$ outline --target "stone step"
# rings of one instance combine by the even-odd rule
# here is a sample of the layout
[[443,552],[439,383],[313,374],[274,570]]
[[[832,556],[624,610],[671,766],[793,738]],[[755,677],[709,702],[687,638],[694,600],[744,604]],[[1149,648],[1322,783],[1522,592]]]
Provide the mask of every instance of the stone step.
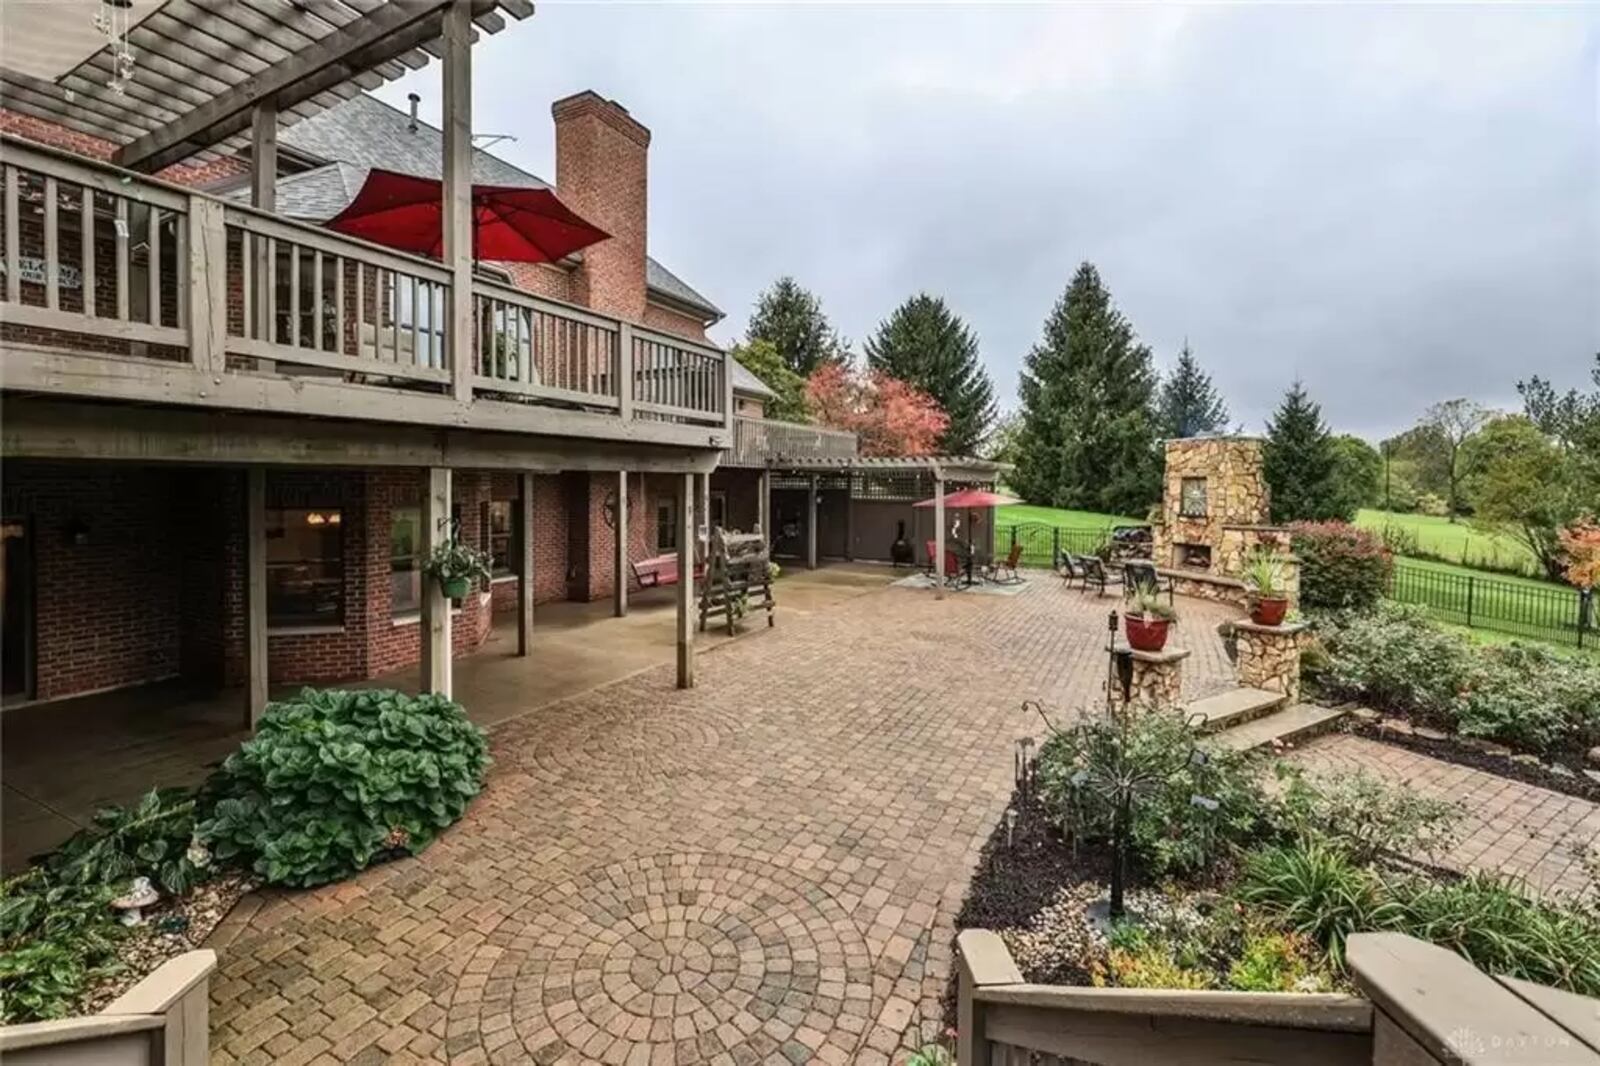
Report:
[[1348,714],[1347,710],[1323,707],[1302,702],[1218,733],[1214,738],[1217,743],[1239,751],[1251,750],[1273,744],[1304,740],[1326,730]]
[[1219,693],[1190,703],[1184,708],[1189,720],[1196,723],[1197,730],[1202,733],[1212,733],[1251,721],[1278,709],[1286,700],[1282,694],[1250,687],[1241,687]]

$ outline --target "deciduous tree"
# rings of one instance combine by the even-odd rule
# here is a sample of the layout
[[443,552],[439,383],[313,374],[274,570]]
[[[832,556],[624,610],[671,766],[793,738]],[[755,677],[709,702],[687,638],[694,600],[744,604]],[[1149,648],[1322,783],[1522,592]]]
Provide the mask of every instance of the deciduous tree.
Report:
[[1115,306],[1094,265],[1084,262],[1044,323],[1043,336],[1027,355],[1020,381],[1022,431],[1019,436],[1013,487],[1031,502],[1117,514],[1143,514],[1159,495],[1160,469],[1154,401],[1155,377],[1149,348],[1139,343],[1130,322]]
[[1340,512],[1341,504],[1334,483],[1335,456],[1332,436],[1322,419],[1320,406],[1311,400],[1302,383],[1295,381],[1268,423],[1264,459],[1264,473],[1270,487],[1272,517],[1276,522],[1311,521],[1351,517]]
[[1158,417],[1162,434],[1169,438],[1180,438],[1220,432],[1226,429],[1229,418],[1227,406],[1215,388],[1211,378],[1201,369],[1186,339],[1174,370],[1162,380],[1158,405]]
[[806,400],[812,419],[820,424],[857,433],[860,454],[867,456],[909,456],[933,454],[948,425],[948,419],[936,401],[924,391],[879,371],[861,371],[841,363],[828,363],[818,368],[806,382]]
[[1333,492],[1337,511],[1348,520],[1361,508],[1378,506],[1382,496],[1383,460],[1379,452],[1363,439],[1354,435],[1344,434],[1333,437],[1331,444],[1333,459]]
[[822,364],[842,360],[848,346],[842,342],[822,310],[820,300],[789,276],[783,276],[759,296],[746,329],[746,341],[765,340],[772,344],[788,367],[802,377],[808,376]]
[[765,403],[765,417],[772,419],[803,422],[808,419],[805,404],[805,379],[790,368],[770,341],[757,339],[731,348],[728,353],[777,395]]
[[1449,517],[1453,523],[1461,513],[1462,504],[1461,485],[1466,471],[1463,460],[1463,447],[1469,438],[1480,429],[1492,414],[1486,407],[1465,398],[1457,398],[1434,404],[1424,415],[1422,423],[1433,430],[1443,450],[1442,461],[1447,487],[1446,497]]
[[1560,531],[1574,523],[1587,510],[1573,457],[1526,416],[1517,415],[1494,418],[1471,439],[1471,476],[1466,487],[1479,521],[1505,530],[1527,546],[1551,580],[1562,579],[1562,556],[1559,541]]
[[940,446],[942,453],[974,456],[990,430],[996,415],[993,387],[979,357],[977,339],[962,319],[940,298],[922,292],[901,304],[865,343],[864,349],[869,366],[922,389],[938,401],[950,420]]

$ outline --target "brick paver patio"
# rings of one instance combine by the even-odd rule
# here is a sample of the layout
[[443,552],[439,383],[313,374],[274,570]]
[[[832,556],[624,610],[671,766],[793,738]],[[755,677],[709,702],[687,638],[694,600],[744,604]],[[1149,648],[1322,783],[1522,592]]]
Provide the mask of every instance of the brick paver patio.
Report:
[[[951,596],[887,589],[732,643],[702,657],[696,691],[674,691],[670,667],[651,671],[508,722],[495,730],[490,785],[464,821],[419,858],[379,867],[344,885],[248,900],[218,934],[221,969],[213,987],[213,1049],[216,1062],[385,1061],[675,1063],[881,1062],[935,1032],[950,956],[951,923],[978,851],[1009,797],[1014,738],[1040,730],[1017,709],[1029,697],[1063,710],[1097,701],[1109,598],[1096,601],[1042,576],[1018,597]],[[1200,602],[1182,604],[1190,697],[1228,685],[1232,675],[1212,627],[1228,610]]]
[[1588,801],[1354,735],[1332,735],[1314,740],[1292,757],[1317,773],[1339,774],[1361,768],[1416,792],[1458,802],[1465,810],[1454,844],[1438,861],[1458,870],[1476,869],[1496,871],[1525,879],[1534,890],[1578,892],[1589,885],[1581,860],[1585,848],[1600,847],[1600,807]]

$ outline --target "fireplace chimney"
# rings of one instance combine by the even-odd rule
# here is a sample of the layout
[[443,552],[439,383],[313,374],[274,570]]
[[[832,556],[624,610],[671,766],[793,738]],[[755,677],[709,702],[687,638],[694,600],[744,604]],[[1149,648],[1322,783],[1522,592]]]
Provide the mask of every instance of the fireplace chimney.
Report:
[[589,90],[556,101],[552,106],[556,137],[556,191],[562,202],[612,236],[584,250],[574,281],[574,299],[598,311],[636,321],[643,320],[646,300],[647,160],[651,132],[632,117],[624,107]]

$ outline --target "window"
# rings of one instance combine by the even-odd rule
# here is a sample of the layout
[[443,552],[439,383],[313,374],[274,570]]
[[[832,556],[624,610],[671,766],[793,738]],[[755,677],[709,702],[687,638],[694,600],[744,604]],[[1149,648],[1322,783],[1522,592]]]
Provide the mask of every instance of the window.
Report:
[[413,505],[396,508],[393,513],[391,532],[391,616],[421,610],[421,547],[422,543],[421,506]]
[[1202,477],[1187,477],[1182,479],[1180,493],[1180,517],[1205,517],[1207,513],[1207,496],[1206,479]]
[[727,495],[725,491],[715,491],[710,494],[709,504],[710,528],[727,528]]
[[343,595],[342,510],[335,508],[267,509],[265,530],[268,625],[277,627],[334,626],[343,624]]
[[658,500],[657,507],[657,549],[662,552],[676,549],[678,545],[678,509],[676,497],[666,497]]
[[497,577],[514,575],[519,572],[521,563],[521,520],[520,509],[513,500],[493,500],[484,503],[481,524],[487,532],[488,550],[492,557],[492,573]]

